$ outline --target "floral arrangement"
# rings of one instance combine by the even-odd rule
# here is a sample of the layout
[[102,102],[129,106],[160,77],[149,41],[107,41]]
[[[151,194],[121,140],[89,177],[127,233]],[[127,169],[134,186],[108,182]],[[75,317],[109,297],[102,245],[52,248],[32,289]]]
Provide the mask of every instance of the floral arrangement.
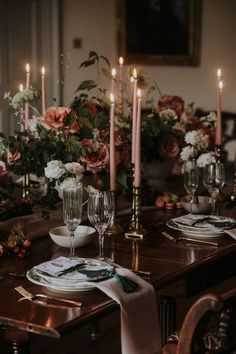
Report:
[[182,160],[188,159],[198,151],[206,150],[213,145],[215,117],[214,113],[210,113],[208,116],[199,118],[195,116],[193,104],[186,105],[181,97],[168,95],[161,95],[157,103],[146,116],[143,122],[143,134],[142,138],[143,152],[143,160],[148,162],[166,159],[176,159],[180,156]]
[[[71,170],[71,166],[79,169],[80,173],[99,176],[102,180],[101,184],[106,184],[108,180],[110,158],[109,153],[109,116],[111,103],[108,96],[108,90],[99,87],[99,79],[101,72],[110,80],[112,79],[109,60],[91,51],[87,60],[80,64],[80,68],[84,69],[95,64],[97,68],[97,80],[88,80],[81,82],[76,91],[76,95],[69,107],[54,106],[47,108],[43,116],[39,111],[37,102],[40,97],[40,92],[32,87],[17,93],[12,97],[10,93],[6,93],[5,97],[15,112],[21,126],[24,126],[24,112],[25,104],[28,104],[32,114],[28,122],[28,129],[21,129],[17,135],[8,137],[1,134],[0,139],[0,149],[4,152],[2,157],[7,164],[7,169],[15,175],[35,174],[39,177],[46,175],[55,188],[57,181],[76,173]],[[142,161],[147,162],[168,159],[174,160],[179,158],[180,154],[182,159],[190,158],[191,154],[202,151],[204,142],[204,149],[210,148],[215,118],[211,115],[199,119],[194,113],[193,104],[186,105],[181,97],[161,94],[159,87],[146,75],[138,67],[138,86],[146,91],[146,107],[142,112]],[[124,87],[124,93],[115,109],[115,156],[118,186],[127,188],[130,171],[132,117],[132,97],[128,88]],[[132,66],[128,71],[129,79],[132,74]],[[152,96],[158,92],[159,98]],[[195,131],[200,135],[197,139]],[[53,173],[58,174],[56,179]]]

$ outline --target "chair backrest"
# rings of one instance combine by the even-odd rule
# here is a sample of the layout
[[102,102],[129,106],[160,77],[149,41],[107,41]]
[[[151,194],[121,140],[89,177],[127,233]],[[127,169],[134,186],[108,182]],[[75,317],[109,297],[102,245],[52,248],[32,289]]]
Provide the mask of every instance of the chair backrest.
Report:
[[209,293],[202,296],[192,305],[186,315],[179,333],[178,342],[175,344],[166,344],[163,348],[162,353],[189,354],[209,354],[207,353],[236,354],[236,289],[231,290],[231,291],[220,296],[213,293]]

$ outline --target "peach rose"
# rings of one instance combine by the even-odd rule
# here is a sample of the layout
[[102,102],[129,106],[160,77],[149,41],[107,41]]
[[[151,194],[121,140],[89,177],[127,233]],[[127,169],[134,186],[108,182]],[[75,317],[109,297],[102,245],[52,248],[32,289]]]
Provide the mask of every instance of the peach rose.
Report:
[[67,117],[71,110],[69,109],[71,108],[63,107],[57,107],[54,106],[47,108],[44,116],[44,120],[47,125],[52,128],[56,129],[60,128],[65,127],[65,121]]
[[89,147],[91,150],[85,154],[87,155],[82,156],[80,160],[86,164],[86,168],[88,172],[89,171],[93,173],[97,173],[103,169],[108,165],[109,161],[109,152],[107,146],[101,143],[97,143],[94,145]]
[[169,135],[164,136],[160,143],[158,151],[159,155],[164,158],[173,158],[177,157],[180,151],[179,143],[177,139],[174,135],[169,134]]

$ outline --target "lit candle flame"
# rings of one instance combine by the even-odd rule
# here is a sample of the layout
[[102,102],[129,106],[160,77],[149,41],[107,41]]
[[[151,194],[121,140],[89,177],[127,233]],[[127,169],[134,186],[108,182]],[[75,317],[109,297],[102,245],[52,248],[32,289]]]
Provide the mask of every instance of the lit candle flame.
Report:
[[132,75],[130,78],[130,82],[132,85],[134,81],[134,77]]
[[133,78],[136,79],[137,79],[137,70],[138,69],[134,68],[133,73]]
[[29,73],[30,71],[30,66],[27,62],[26,67],[26,72]]
[[119,64],[122,65],[123,65],[124,61],[123,57],[120,57],[119,60]]
[[111,92],[110,97],[111,104],[112,103],[114,103],[115,99],[114,101],[114,96]]
[[141,95],[142,97],[141,93],[141,89],[138,89],[137,92],[137,97],[141,99]]
[[19,91],[22,92],[24,88],[23,89],[23,85],[22,82],[19,86]]
[[220,68],[217,70],[217,79],[220,80],[222,75],[222,72]]
[[116,70],[114,67],[111,72],[111,74],[113,78],[114,80],[116,76]]
[[45,76],[45,69],[44,65],[41,69],[41,72],[42,76]]

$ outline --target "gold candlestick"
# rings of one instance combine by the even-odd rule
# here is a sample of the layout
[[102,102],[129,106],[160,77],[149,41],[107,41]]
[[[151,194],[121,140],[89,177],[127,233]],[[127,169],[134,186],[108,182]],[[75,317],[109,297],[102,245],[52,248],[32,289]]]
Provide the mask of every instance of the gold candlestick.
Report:
[[125,234],[125,238],[132,239],[143,239],[143,238],[147,232],[143,227],[140,221],[141,213],[141,194],[140,187],[135,187],[134,185],[133,190],[132,211],[132,216],[131,221],[128,227],[128,231]]
[[115,235],[119,235],[123,231],[118,219],[117,218],[117,193],[115,191],[111,191],[112,195],[113,195],[114,205],[114,217],[110,224],[109,225],[105,233],[106,235],[110,236]]

